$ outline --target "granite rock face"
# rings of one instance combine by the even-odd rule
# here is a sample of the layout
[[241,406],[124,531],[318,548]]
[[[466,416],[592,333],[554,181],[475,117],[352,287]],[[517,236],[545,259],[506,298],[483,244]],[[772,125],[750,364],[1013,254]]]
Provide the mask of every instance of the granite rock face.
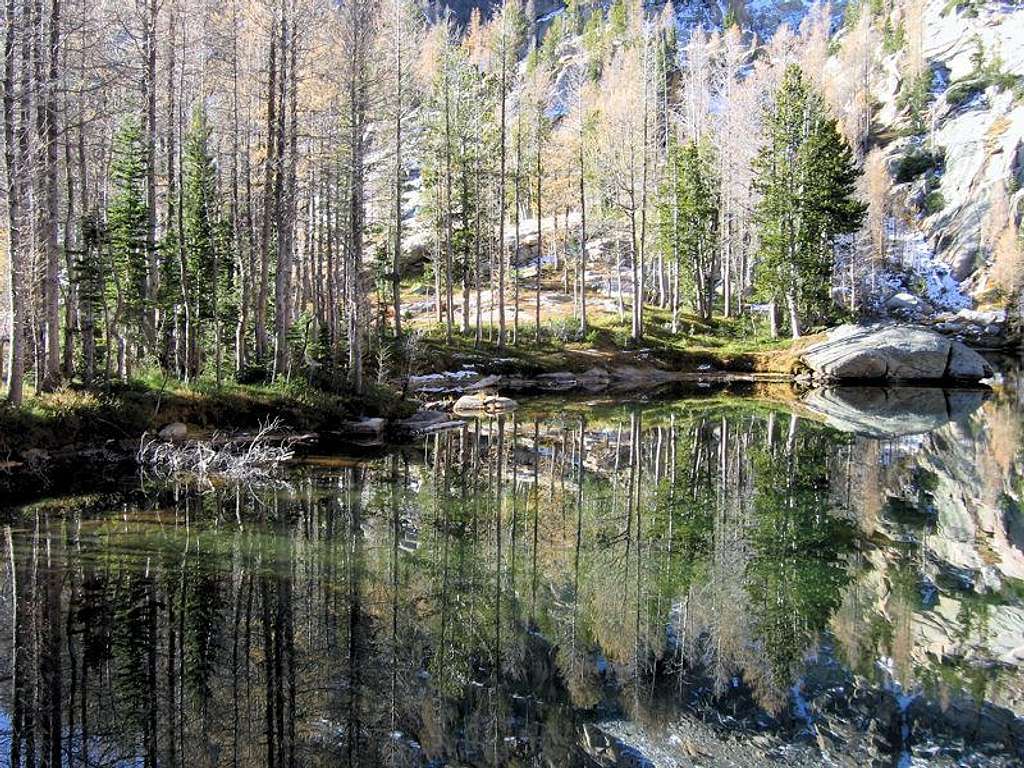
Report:
[[811,346],[802,354],[801,361],[810,370],[812,379],[824,381],[916,381],[977,382],[992,375],[992,368],[979,354],[962,343],[930,329],[918,326],[893,324],[868,326],[844,325],[830,331],[826,340]]

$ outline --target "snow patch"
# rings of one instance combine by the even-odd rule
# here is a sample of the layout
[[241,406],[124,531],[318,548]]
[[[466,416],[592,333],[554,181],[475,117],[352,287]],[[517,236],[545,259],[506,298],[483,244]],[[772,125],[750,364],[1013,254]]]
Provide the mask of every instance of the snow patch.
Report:
[[[970,308],[973,303],[970,297],[964,293],[960,283],[955,280],[948,266],[937,258],[934,251],[921,231],[898,222],[892,222],[892,228],[895,232],[892,243],[893,252],[903,269],[908,272],[920,283],[923,290],[923,296],[935,309],[953,311]],[[895,276],[890,276],[889,282],[899,284],[903,281]]]

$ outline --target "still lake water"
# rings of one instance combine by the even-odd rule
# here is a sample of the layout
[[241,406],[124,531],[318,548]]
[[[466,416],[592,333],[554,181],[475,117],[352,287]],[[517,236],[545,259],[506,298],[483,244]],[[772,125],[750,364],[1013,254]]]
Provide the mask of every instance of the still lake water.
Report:
[[644,402],[542,401],[367,458],[304,457],[271,485],[167,483],[135,478],[118,491],[47,500],[7,513],[0,583],[0,765],[147,766],[332,766],[1019,765],[1024,749],[1024,547],[1022,420],[1024,388],[1011,381],[925,434],[871,437],[839,431],[783,407],[751,399],[716,397]]

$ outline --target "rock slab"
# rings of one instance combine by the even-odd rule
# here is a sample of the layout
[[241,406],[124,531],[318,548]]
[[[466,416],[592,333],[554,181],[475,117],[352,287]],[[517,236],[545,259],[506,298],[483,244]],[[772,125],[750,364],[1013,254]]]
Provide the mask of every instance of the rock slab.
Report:
[[824,381],[916,381],[976,382],[993,375],[992,368],[982,356],[962,343],[928,328],[912,325],[891,324],[870,326],[842,325],[830,331],[826,340],[808,347],[801,357],[801,361],[811,372],[812,378]]

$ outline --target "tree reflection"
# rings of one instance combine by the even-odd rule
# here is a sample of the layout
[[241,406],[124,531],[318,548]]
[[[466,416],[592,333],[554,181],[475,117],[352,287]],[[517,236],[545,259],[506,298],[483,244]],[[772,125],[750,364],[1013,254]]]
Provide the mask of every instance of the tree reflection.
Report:
[[8,534],[4,589],[0,705],[12,723],[6,757],[12,765],[102,766],[133,762],[148,766],[420,765],[449,761],[483,765],[582,764],[577,727],[596,710],[646,717],[692,704],[694,690],[712,691],[707,706],[720,706],[741,679],[760,705],[775,710],[784,703],[804,656],[814,647],[842,598],[854,530],[833,503],[839,445],[831,432],[793,420],[785,436],[784,418],[751,409],[619,406],[474,420],[462,428],[428,437],[420,446],[363,463],[298,469],[286,489],[169,487],[112,503],[96,514],[96,499],[25,511]]

